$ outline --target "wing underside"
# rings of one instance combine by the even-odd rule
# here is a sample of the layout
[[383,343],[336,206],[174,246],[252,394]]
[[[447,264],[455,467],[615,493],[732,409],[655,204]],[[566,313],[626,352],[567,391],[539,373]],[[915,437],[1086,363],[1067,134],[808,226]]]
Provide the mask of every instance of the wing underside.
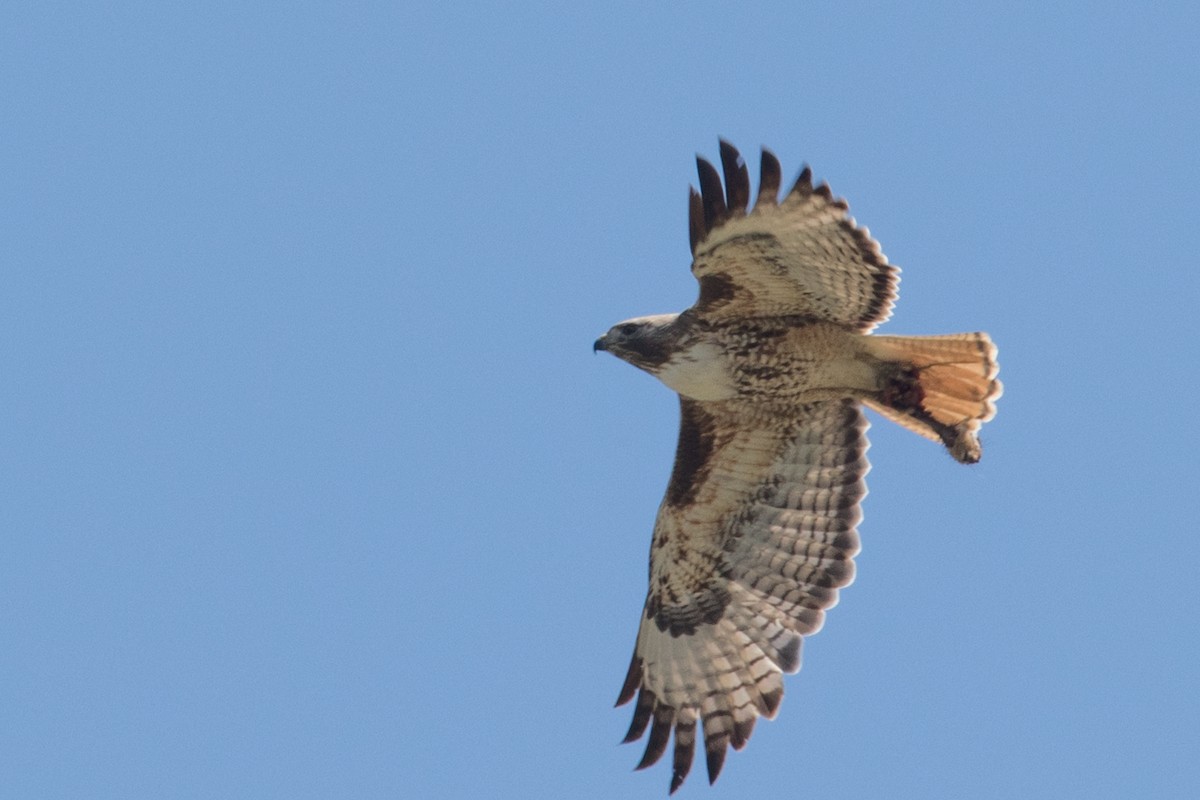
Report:
[[757,198],[752,211],[748,207],[751,194],[748,170],[737,150],[722,140],[720,149],[725,185],[713,164],[699,157],[697,161],[701,189],[690,192],[689,227],[693,258],[692,270],[701,287],[696,313],[711,320],[769,316],[798,316],[840,323],[867,332],[888,318],[897,296],[899,269],[889,263],[866,228],[857,226],[844,200],[833,196],[827,184],[813,185],[811,171],[806,167],[781,201],[778,197],[781,171],[777,157],[763,149]]
[[720,773],[728,746],[743,747],[759,716],[774,717],[783,695],[782,673],[799,669],[801,637],[820,630],[826,610],[837,602],[838,589],[852,582],[858,543],[859,502],[865,493],[867,423],[857,404],[847,399],[803,405],[793,417],[776,425],[748,422],[762,415],[748,415],[730,404],[703,404],[684,399],[677,465],[657,519],[651,553],[650,585],[636,649],[618,704],[637,698],[627,743],[651,731],[640,769],[660,760],[674,731],[672,792],[681,785],[691,766],[698,734],[702,736],[710,782]]

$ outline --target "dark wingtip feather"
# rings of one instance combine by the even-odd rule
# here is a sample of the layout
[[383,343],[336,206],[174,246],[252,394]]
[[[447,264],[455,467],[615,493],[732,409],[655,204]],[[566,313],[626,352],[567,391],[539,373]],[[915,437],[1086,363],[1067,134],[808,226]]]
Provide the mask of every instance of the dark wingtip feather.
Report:
[[783,688],[778,688],[762,694],[762,700],[766,711],[765,715],[769,718],[773,718],[777,712],[783,696]]
[[630,743],[640,738],[644,733],[656,704],[656,696],[651,692],[644,689],[638,694],[638,700],[630,726],[626,735],[622,741],[622,744]]
[[642,663],[635,650],[635,652],[631,659],[631,663],[618,698],[614,707],[619,707],[633,698],[640,685],[642,674]]
[[706,232],[711,230],[726,218],[727,212],[720,176],[713,165],[702,157],[697,156],[697,169],[699,178]]
[[793,635],[782,647],[777,650],[778,656],[777,666],[785,673],[791,674],[798,671],[801,665],[800,652],[801,654],[802,637],[798,635]]
[[730,214],[743,213],[747,210],[750,194],[750,186],[748,169],[738,150],[724,139],[719,139],[720,156],[724,174],[727,205],[727,210]]
[[694,254],[698,245],[707,235],[707,230],[705,226],[704,210],[701,195],[693,188],[689,187],[689,235],[691,252]]
[[731,745],[736,750],[740,750],[745,747],[754,729],[757,718],[756,716],[752,716],[747,719],[740,722],[735,722],[731,736]]
[[782,171],[780,163],[776,156],[769,150],[764,147],[761,154],[760,171],[760,180],[759,193],[755,205],[778,205],[778,194],[782,178]]
[[715,740],[711,741],[706,741],[706,765],[709,783],[712,784],[716,781],[722,769],[725,760],[727,749],[727,737],[722,736]]
[[695,736],[696,727],[694,722],[681,722],[677,724],[675,732],[675,747],[673,759],[673,772],[669,793],[673,794],[683,783],[690,771],[694,756]]
[[812,175],[811,168],[805,164],[790,193],[794,193],[803,196],[807,196],[813,192]]
[[665,751],[669,740],[674,714],[672,707],[660,706],[655,711],[651,730],[644,755],[634,770],[643,770],[656,763],[661,758]]

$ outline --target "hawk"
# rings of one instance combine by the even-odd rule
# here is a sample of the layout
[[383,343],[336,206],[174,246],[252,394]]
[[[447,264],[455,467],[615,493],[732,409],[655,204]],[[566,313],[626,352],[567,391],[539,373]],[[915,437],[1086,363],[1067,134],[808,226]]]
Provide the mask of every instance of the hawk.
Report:
[[840,589],[853,581],[867,465],[864,406],[943,446],[957,462],[974,463],[982,456],[977,431],[993,416],[1001,392],[995,346],[984,332],[918,337],[869,335],[890,313],[897,297],[898,271],[825,183],[814,186],[808,167],[780,201],[780,161],[764,148],[757,196],[752,208],[747,166],[733,145],[719,142],[725,184],[712,163],[697,157],[700,191],[690,190],[689,214],[692,272],[700,284],[697,303],[681,313],[634,318],[612,327],[593,345],[655,376],[680,395],[681,421],[675,462],[652,534],[648,590],[633,657],[616,705],[638,698],[625,743],[650,735],[638,770],[658,762],[674,733],[672,794],[691,770],[697,734],[702,732],[709,782],[716,781],[730,744],[736,751],[746,744],[758,717],[774,718],[784,693],[782,675],[800,668],[802,637],[818,632]]

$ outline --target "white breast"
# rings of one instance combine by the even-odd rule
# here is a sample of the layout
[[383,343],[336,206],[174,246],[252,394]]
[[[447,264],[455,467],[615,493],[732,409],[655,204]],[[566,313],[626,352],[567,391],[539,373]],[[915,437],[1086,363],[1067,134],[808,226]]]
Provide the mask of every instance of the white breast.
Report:
[[730,399],[736,395],[735,385],[731,379],[721,349],[714,344],[700,343],[676,355],[657,371],[656,376],[666,385],[683,396],[700,401],[712,401]]

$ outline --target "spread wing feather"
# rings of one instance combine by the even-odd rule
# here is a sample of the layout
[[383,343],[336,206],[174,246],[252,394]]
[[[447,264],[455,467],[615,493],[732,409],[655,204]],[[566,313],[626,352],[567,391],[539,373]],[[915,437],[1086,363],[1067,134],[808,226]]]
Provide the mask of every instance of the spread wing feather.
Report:
[[766,316],[799,316],[845,324],[866,332],[888,318],[897,296],[899,269],[889,263],[866,228],[857,226],[844,200],[833,196],[827,184],[812,185],[812,172],[806,167],[788,194],[779,202],[780,166],[775,156],[763,149],[759,193],[753,210],[747,213],[750,188],[746,167],[736,149],[722,140],[720,149],[725,178],[724,193],[717,170],[705,159],[697,157],[701,192],[691,191],[689,228],[693,258],[692,270],[702,289],[695,311],[711,320]]
[[803,405],[787,416],[770,415],[738,403],[703,403],[681,398],[681,428],[675,469],[657,518],[651,552],[650,585],[634,656],[617,705],[638,697],[626,742],[651,732],[639,769],[655,764],[665,753],[674,730],[672,793],[681,785],[692,764],[697,724],[701,727],[710,783],[719,775],[728,746],[744,747],[758,716],[774,717],[783,695],[782,673],[799,670],[801,637],[820,630],[826,610],[837,602],[838,589],[853,581],[860,499],[865,495],[867,421],[853,400],[832,400]]

